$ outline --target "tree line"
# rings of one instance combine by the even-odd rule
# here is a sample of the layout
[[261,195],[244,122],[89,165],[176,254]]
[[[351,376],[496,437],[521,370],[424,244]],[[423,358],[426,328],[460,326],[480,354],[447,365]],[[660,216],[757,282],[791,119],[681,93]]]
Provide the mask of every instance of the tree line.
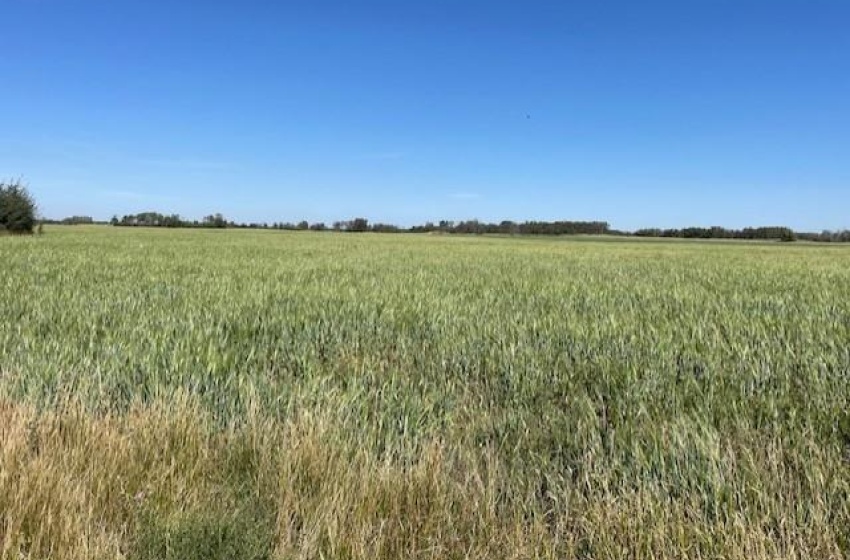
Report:
[[781,226],[774,226],[751,228],[746,228],[738,230],[715,226],[710,228],[698,227],[692,227],[681,229],[661,229],[655,228],[639,229],[633,233],[638,237],[660,237],[694,239],[736,239],[759,240],[772,240],[795,241],[799,235],[790,228]]
[[[187,220],[178,215],[149,211],[120,217],[114,215],[109,222],[113,226],[136,227],[204,228],[243,228],[260,229],[400,233],[494,234],[511,235],[610,235],[644,237],[696,239],[727,239],[838,242],[850,242],[850,231],[797,232],[786,226],[751,227],[740,229],[731,229],[720,227],[691,227],[676,229],[644,228],[633,232],[614,230],[606,221],[531,221],[517,222],[506,220],[497,223],[475,220],[427,222],[423,224],[406,227],[385,223],[371,223],[363,217],[334,222],[329,226],[322,222],[310,223],[305,220],[299,222],[251,223],[238,223],[228,219],[221,213],[210,214],[201,220]],[[0,182],[0,233],[31,233],[43,223],[71,225],[100,223],[89,216],[72,216],[59,220],[37,220],[35,201],[21,182],[17,181]]]
[[187,220],[176,214],[165,215],[158,212],[149,211],[136,214],[125,215],[119,219],[118,216],[113,216],[109,223],[114,226],[143,227],[157,227],[180,228],[196,227],[217,228],[235,227],[236,224],[227,220],[222,214],[218,213],[206,216],[201,221],[195,220]]
[[329,225],[322,222],[311,223],[305,220],[297,222],[251,223],[241,223],[228,220],[220,214],[209,215],[200,221],[185,220],[176,215],[165,215],[153,212],[113,218],[110,223],[117,226],[170,227],[203,227],[288,230],[293,231],[327,231],[397,233],[497,234],[506,235],[609,235],[659,238],[766,240],[793,241],[800,240],[826,242],[850,242],[850,231],[798,232],[784,226],[749,227],[741,229],[733,229],[716,226],[712,227],[690,227],[678,229],[644,228],[632,232],[612,229],[606,221],[532,221],[516,222],[508,220],[497,222],[487,222],[476,220],[466,220],[460,221],[444,220],[406,227],[385,223],[370,223],[368,219],[360,217],[349,220],[335,221]]
[[825,230],[819,233],[811,232],[798,232],[783,226],[776,226],[736,229],[729,229],[716,226],[711,228],[695,227],[680,229],[664,229],[652,228],[636,230],[632,235],[640,237],[699,239],[726,239],[794,241],[799,240],[825,242],[850,242],[850,230],[836,231]]
[[[115,226],[146,227],[199,227],[296,230],[401,233],[424,233],[437,232],[459,234],[559,235],[584,234],[600,235],[611,234],[624,235],[628,233],[612,230],[607,222],[585,221],[532,221],[522,222],[504,221],[497,223],[489,223],[476,220],[456,221],[445,220],[406,227],[385,223],[370,223],[368,219],[360,217],[349,220],[336,221],[329,225],[322,222],[310,223],[306,221],[297,222],[253,223],[240,223],[229,220],[221,214],[210,215],[199,221],[186,220],[177,215],[167,215],[156,212],[145,212],[126,216],[119,218],[115,215],[109,223]],[[83,223],[83,222],[63,220],[59,223]]]

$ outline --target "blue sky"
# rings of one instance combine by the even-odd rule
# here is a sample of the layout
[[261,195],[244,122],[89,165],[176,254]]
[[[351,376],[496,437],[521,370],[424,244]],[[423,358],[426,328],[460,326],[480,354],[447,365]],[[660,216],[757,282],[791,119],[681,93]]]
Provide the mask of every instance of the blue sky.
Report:
[[330,221],[358,216],[404,224],[443,219],[602,219],[623,230],[649,226],[786,224],[807,231],[850,227],[850,7],[848,0],[674,0],[481,1],[477,0],[254,1],[0,0],[4,47],[0,51],[0,123],[0,177],[24,177],[47,217],[84,214],[102,218],[150,209],[197,218],[214,211],[244,221]]

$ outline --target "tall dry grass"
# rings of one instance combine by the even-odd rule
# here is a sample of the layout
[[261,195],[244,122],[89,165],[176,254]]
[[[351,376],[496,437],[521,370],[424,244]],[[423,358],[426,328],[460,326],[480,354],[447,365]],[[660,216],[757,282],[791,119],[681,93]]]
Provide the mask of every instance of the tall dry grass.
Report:
[[[761,447],[741,447],[714,442],[714,460],[705,480],[730,480],[728,495],[704,496],[709,487],[664,489],[665,478],[626,482],[594,470],[592,457],[585,458],[586,479],[574,481],[574,491],[554,496],[543,488],[531,489],[490,448],[472,451],[439,441],[430,442],[413,461],[392,462],[364,451],[332,421],[306,412],[283,423],[250,414],[238,426],[220,427],[193,398],[180,394],[169,400],[134,406],[124,416],[94,415],[70,399],[50,412],[7,401],[0,403],[0,559],[45,558],[79,559],[304,558],[621,558],[840,559],[847,553],[847,530],[836,523],[848,517],[847,476],[820,470],[826,460],[812,447],[810,457],[789,456],[778,440]],[[817,480],[800,481],[793,461],[805,460]],[[750,481],[773,481],[774,487],[749,487]]]

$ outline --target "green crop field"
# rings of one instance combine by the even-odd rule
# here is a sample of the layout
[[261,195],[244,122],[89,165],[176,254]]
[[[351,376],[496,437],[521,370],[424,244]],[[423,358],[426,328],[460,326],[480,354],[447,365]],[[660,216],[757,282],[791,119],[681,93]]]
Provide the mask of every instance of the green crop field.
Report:
[[329,233],[48,227],[45,236],[0,239],[0,559],[174,559],[627,558],[836,559],[850,557],[850,248],[807,244],[702,243]]

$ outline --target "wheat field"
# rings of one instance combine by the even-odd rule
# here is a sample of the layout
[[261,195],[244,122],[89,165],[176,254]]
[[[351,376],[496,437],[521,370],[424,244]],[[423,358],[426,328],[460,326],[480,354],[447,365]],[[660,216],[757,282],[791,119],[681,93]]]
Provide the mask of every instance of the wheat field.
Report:
[[850,556],[850,248],[809,244],[553,239],[295,232],[123,229],[104,227],[48,227],[44,236],[0,240],[0,559],[274,559],[621,558],[838,559]]

